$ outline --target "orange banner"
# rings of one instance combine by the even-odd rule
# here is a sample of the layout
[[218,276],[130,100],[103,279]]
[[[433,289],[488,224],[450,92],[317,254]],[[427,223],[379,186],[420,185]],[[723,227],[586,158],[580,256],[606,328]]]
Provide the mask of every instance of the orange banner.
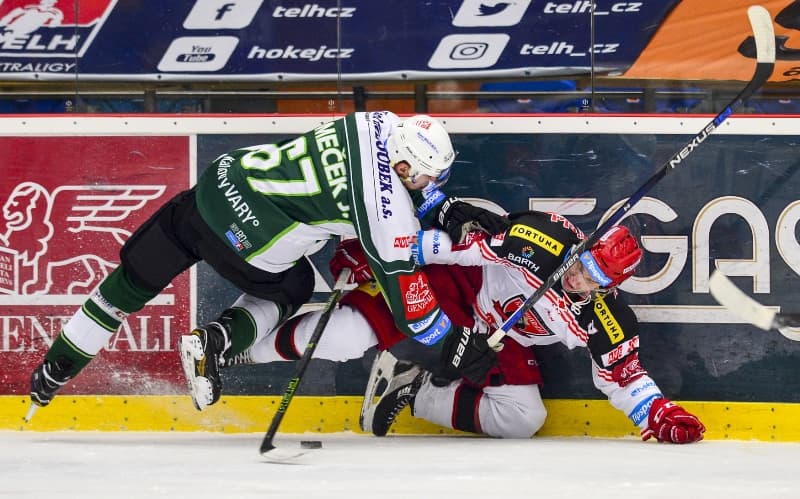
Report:
[[[663,23],[651,41],[630,69],[624,74],[623,78],[647,78],[689,80],[750,80],[755,66],[754,45],[747,10],[753,4],[753,0],[683,0],[671,13]],[[770,81],[777,82],[800,81],[800,0],[765,0],[759,3],[768,10],[773,18],[776,41],[776,66]]]

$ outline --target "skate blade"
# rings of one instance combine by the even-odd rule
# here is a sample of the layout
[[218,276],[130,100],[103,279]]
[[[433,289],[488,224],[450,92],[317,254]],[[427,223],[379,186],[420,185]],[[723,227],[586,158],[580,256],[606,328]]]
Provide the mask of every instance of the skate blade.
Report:
[[[202,411],[209,404],[211,389],[210,384],[207,379],[196,376],[195,362],[202,359],[205,355],[199,338],[193,335],[183,335],[179,342],[180,357],[182,366],[187,383],[188,389],[195,407],[198,411]],[[200,396],[203,393],[207,393],[205,397]]]
[[381,394],[376,392],[381,388],[386,389],[393,373],[394,367],[399,360],[389,351],[384,351],[378,353],[370,372],[368,386],[366,387],[359,419],[359,425],[362,431],[372,433],[372,422],[376,406]]
[[40,406],[32,402],[25,416],[24,415],[24,420],[26,423],[30,422],[33,417]]

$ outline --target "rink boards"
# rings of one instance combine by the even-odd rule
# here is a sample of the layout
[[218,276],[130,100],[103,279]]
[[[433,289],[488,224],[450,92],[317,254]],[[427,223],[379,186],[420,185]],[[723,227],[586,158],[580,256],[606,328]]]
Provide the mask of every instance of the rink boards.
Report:
[[[800,247],[796,238],[800,209],[796,152],[800,126],[798,117],[738,116],[730,119],[633,209],[626,222],[641,238],[646,251],[645,262],[624,288],[641,322],[641,359],[666,396],[680,401],[703,418],[711,438],[800,440],[792,426],[800,393],[795,367],[800,364],[800,344],[742,323],[708,296],[707,279],[717,265],[738,276],[737,284],[764,304],[789,311],[800,301]],[[206,164],[221,153],[237,147],[277,141],[328,121],[333,116],[289,116],[173,115],[146,116],[62,115],[0,117],[0,150],[4,158],[0,205],[0,362],[9,367],[0,374],[1,428],[20,429],[27,402],[28,376],[66,320],[85,299],[87,293],[116,262],[120,241],[171,195],[192,185]],[[562,212],[587,233],[711,119],[707,116],[483,115],[479,116],[442,116],[459,153],[448,193],[492,202],[509,211],[536,209]],[[294,367],[290,364],[246,367],[227,379],[222,404],[204,413],[195,412],[184,393],[175,347],[177,337],[196,323],[208,322],[239,294],[202,264],[179,278],[140,313],[131,316],[103,353],[47,408],[26,429],[259,431],[266,426]],[[585,351],[554,346],[538,351],[545,380],[544,392],[550,414],[542,433],[553,435],[627,436],[637,432],[631,423],[609,405],[591,383]],[[357,431],[358,410],[369,364],[359,359],[343,363],[314,360],[295,401],[282,427],[283,431]],[[329,286],[328,247],[312,258],[319,272],[314,302],[324,302]],[[396,431],[438,433],[441,429],[403,416]],[[36,199],[36,208],[14,211],[23,201]],[[91,202],[116,211],[116,219]]]

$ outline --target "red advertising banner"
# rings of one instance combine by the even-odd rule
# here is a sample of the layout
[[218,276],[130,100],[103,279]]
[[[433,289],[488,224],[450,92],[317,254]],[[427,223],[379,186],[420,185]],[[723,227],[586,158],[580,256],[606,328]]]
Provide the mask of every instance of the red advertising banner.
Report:
[[[119,263],[119,250],[130,234],[167,200],[190,185],[189,137],[143,137],[0,137],[0,155],[3,159],[0,189],[0,375],[0,394],[28,394],[30,372],[41,360],[66,321],[82,305],[88,295]],[[185,272],[140,312],[130,315],[108,345],[61,393],[104,394],[170,394],[184,389],[176,347],[177,336],[190,328],[190,276]]]

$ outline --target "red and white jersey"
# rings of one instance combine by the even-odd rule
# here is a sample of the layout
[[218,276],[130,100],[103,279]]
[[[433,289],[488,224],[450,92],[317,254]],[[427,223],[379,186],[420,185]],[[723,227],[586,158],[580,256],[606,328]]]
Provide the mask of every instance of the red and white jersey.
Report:
[[[572,349],[576,347],[587,347],[592,357],[592,375],[595,386],[606,394],[613,405],[624,412],[640,427],[646,427],[649,408],[654,398],[662,396],[658,387],[640,364],[638,356],[638,321],[631,309],[615,291],[589,300],[563,292],[560,283],[554,286],[524,314],[522,319],[507,332],[508,336],[525,346],[561,343]],[[511,218],[511,228],[504,234],[488,238],[483,233],[472,233],[465,243],[454,246],[445,232],[437,230],[419,232],[415,256],[420,264],[451,264],[482,267],[482,282],[473,305],[477,329],[488,334],[500,327],[567,257],[573,246],[582,240],[584,235],[561,216],[547,213],[527,212]]]
[[[482,233],[473,232],[464,244],[452,245],[446,233],[438,230],[423,231],[418,238],[423,264],[453,264],[461,266],[481,266],[483,279],[474,306],[476,326],[481,332],[488,333],[500,327],[511,314],[543,283],[543,279],[510,259],[499,255],[505,234],[488,238]],[[571,301],[568,296],[554,287],[539,300],[507,334],[524,346],[547,345],[561,342],[571,349],[577,346],[587,346],[588,333],[581,328],[576,317],[576,312],[580,313],[582,306]]]

